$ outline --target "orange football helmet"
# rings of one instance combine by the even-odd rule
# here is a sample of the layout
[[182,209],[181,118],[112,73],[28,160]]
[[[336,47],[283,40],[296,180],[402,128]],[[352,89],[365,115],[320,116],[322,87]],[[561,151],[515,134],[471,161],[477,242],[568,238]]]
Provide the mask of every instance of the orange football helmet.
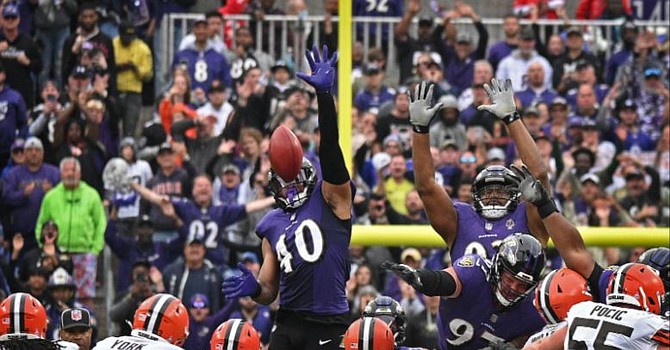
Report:
[[47,314],[41,302],[28,293],[14,293],[5,298],[0,305],[0,341],[18,338],[37,339],[45,339],[47,328]]
[[134,331],[143,332],[160,337],[170,343],[179,346],[184,343],[188,335],[189,323],[189,317],[187,309],[178,298],[168,294],[156,294],[143,301],[138,308],[135,313],[132,327]]
[[644,264],[638,263],[628,263],[621,266],[611,275],[607,290],[607,295],[606,300],[608,305],[617,304],[627,304],[652,313],[657,314],[661,314],[661,306],[662,296],[665,292],[663,283],[657,271]]
[[565,319],[570,308],[574,305],[584,301],[592,301],[593,297],[588,286],[587,280],[575,271],[567,268],[560,269],[551,271],[539,284],[536,289],[535,294],[534,305],[539,314],[549,323],[554,324],[561,322]]
[[345,350],[393,350],[395,347],[395,341],[393,333],[389,327],[385,322],[378,318],[372,317],[363,317],[352,323],[347,330],[344,336],[344,346]]
[[259,350],[261,347],[260,337],[257,331],[252,325],[240,319],[230,319],[217,327],[213,334],[210,342],[211,346],[211,350]]

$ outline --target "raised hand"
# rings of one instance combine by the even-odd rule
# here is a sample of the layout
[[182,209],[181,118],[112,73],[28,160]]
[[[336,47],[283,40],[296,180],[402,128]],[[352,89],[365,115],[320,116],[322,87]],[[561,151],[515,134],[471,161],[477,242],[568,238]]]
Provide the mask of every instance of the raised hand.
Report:
[[416,289],[422,287],[423,285],[418,274],[416,270],[408,266],[409,265],[395,263],[388,261],[386,261],[381,264],[382,268],[389,270],[395,274]]
[[484,87],[488,95],[492,102],[490,105],[480,105],[477,110],[485,110],[493,114],[497,117],[503,120],[508,124],[519,118],[509,118],[514,115],[515,115],[516,107],[514,100],[514,91],[513,91],[511,79],[507,79],[504,83],[496,78],[493,78],[490,85],[485,83]]
[[443,103],[441,102],[433,106],[433,94],[434,84],[430,84],[424,81],[420,84],[416,84],[413,95],[408,91],[410,102],[409,110],[410,114],[410,122],[413,126],[414,131],[420,133],[428,133],[430,122],[435,115],[442,107]]
[[330,93],[334,82],[335,74],[335,69],[338,58],[338,53],[336,50],[330,58],[329,57],[328,47],[324,44],[322,51],[322,55],[320,55],[316,44],[311,51],[307,50],[305,56],[311,70],[311,74],[299,72],[295,75],[314,87],[317,93]]
[[251,271],[247,269],[243,262],[237,263],[237,268],[242,271],[242,275],[229,277],[224,280],[222,284],[222,292],[226,298],[230,299],[254,295],[254,294],[258,292],[259,286],[258,282]]
[[525,165],[520,167],[511,164],[511,168],[521,180],[518,187],[524,198],[538,208],[538,212],[543,219],[557,210],[549,192],[542,186],[541,182],[532,175]]

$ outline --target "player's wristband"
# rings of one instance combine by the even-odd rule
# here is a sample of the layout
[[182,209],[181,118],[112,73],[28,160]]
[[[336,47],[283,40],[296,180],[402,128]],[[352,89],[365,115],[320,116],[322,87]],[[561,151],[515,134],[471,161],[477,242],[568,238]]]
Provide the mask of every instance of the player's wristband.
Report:
[[501,119],[505,122],[506,125],[508,125],[515,121],[519,119],[521,119],[521,115],[517,111],[514,112],[508,115]]
[[549,216],[553,213],[558,211],[553,199],[549,198],[546,202],[540,203],[537,204],[538,213],[541,219],[544,219]]
[[415,132],[423,134],[429,133],[429,126],[420,125],[416,124],[412,124],[412,127],[414,131]]
[[250,297],[253,299],[259,297],[262,291],[262,286],[261,288],[260,282],[259,284],[257,280],[257,285],[256,289],[252,295],[251,293]]

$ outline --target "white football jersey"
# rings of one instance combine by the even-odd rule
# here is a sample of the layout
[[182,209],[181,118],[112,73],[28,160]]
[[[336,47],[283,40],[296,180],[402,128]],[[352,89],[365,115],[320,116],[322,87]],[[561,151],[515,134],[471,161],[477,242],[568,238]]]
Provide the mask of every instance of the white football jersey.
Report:
[[122,350],[140,349],[143,350],[184,350],[163,340],[155,340],[140,336],[132,335],[131,336],[109,337],[97,343],[95,347],[91,350],[111,350],[115,349]]
[[658,315],[639,310],[625,308],[592,302],[582,302],[572,307],[568,313],[567,319],[568,325],[568,334],[565,339],[564,349],[587,349],[592,350],[599,349],[656,350],[658,343],[670,345],[670,326],[668,320]]
[[74,343],[62,340],[54,341],[61,346],[61,350],[78,350],[80,349],[79,345],[78,345]]
[[528,346],[533,343],[541,339],[549,336],[555,332],[559,329],[567,326],[567,322],[563,321],[556,324],[548,324],[540,331],[531,336],[526,342],[525,346]]

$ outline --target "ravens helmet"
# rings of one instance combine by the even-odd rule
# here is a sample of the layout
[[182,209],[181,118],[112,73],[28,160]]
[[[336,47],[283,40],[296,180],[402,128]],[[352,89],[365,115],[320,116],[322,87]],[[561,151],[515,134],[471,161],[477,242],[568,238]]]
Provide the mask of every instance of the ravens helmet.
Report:
[[401,345],[405,339],[406,315],[401,305],[395,300],[387,296],[378,296],[365,307],[362,316],[365,317],[374,317],[380,319],[389,326],[393,333],[396,345]]
[[471,188],[473,200],[473,206],[476,211],[486,218],[493,220],[498,219],[515,210],[519,202],[521,194],[518,189],[518,185],[520,181],[519,177],[511,170],[503,166],[497,165],[490,166],[480,172],[476,177]]
[[504,307],[510,307],[518,303],[531,292],[540,279],[541,273],[544,268],[546,258],[542,247],[539,241],[529,234],[524,234],[519,233],[509,236],[504,239],[492,259],[489,280],[492,284],[497,301]]
[[303,163],[299,173],[295,180],[286,183],[272,168],[269,173],[269,189],[279,207],[285,210],[293,210],[305,203],[313,191],[317,181],[317,174],[316,170],[309,160],[303,157]]

